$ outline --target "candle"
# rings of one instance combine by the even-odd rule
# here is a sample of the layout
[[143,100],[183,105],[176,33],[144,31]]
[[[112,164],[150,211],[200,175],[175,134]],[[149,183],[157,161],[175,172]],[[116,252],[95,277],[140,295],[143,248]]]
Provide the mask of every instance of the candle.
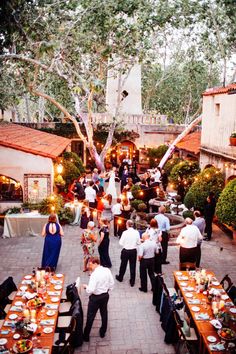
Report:
[[42,270],[41,273],[41,281],[45,280],[44,279],[45,274],[45,270]]
[[216,315],[218,314],[218,308],[214,308],[213,310],[213,314]]
[[201,274],[202,276],[206,276],[206,270],[204,269],[202,269]]
[[40,277],[41,277],[40,271],[36,271],[36,281],[39,282],[40,281]]
[[23,311],[23,315],[28,322],[30,315],[30,314],[28,309],[24,309]]
[[224,300],[220,300],[219,305],[219,309],[223,309],[225,304]]
[[36,310],[32,309],[31,312],[31,322],[34,322],[35,324],[36,320]]
[[217,308],[217,303],[218,302],[214,301],[212,303],[212,308],[213,310]]

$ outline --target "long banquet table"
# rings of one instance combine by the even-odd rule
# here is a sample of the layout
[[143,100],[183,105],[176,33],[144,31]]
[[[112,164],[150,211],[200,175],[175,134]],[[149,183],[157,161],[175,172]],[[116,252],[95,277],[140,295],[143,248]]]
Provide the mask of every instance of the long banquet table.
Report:
[[[43,295],[43,300],[46,304],[36,310],[36,319],[37,329],[28,339],[33,342],[33,349],[28,353],[38,353],[37,349],[42,347],[44,354],[50,354],[53,345],[55,329],[56,329],[57,320],[64,282],[64,274],[56,274],[47,280],[47,290]],[[13,338],[14,334],[21,333],[15,328],[15,324],[27,308],[27,304],[28,300],[23,297],[21,293],[30,292],[29,284],[33,278],[27,279],[32,275],[28,275],[22,279],[15,297],[8,312],[0,332],[0,344],[2,339],[8,340],[4,347],[11,352],[14,351],[14,346],[17,340],[23,339],[22,336],[18,339]],[[13,314],[17,316],[17,318],[13,320],[11,318]],[[46,333],[47,330],[51,333]]]
[[[236,340],[224,341],[224,345],[225,349],[219,350],[212,350],[217,343],[223,343],[222,338],[218,335],[217,330],[210,322],[214,317],[211,304],[208,299],[206,292],[200,292],[196,291],[196,283],[194,278],[190,276],[191,272],[183,271],[176,271],[174,274],[175,288],[181,292],[185,304],[200,338],[200,344],[199,353],[225,353],[228,348],[229,343],[235,344],[234,350],[232,347],[232,352],[236,352]],[[221,295],[221,299],[223,298],[225,302],[225,310],[231,317],[229,327],[236,332],[236,308],[219,282],[212,271],[207,270],[205,275],[211,275],[213,280],[211,287],[220,291]],[[216,341],[213,343],[209,342],[209,337],[215,337]],[[201,318],[205,314],[210,317],[205,319]],[[195,308],[199,308],[199,311]]]
[[42,215],[36,212],[28,212],[30,213],[14,214],[8,214],[5,216],[4,223],[3,238],[17,237],[22,236],[36,236],[41,234],[43,227],[48,220],[48,215]]

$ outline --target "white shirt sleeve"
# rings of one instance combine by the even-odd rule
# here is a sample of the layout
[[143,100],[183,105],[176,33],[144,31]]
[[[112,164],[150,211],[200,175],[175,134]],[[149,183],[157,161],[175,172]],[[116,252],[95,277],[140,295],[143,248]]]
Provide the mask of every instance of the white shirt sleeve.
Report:
[[121,236],[120,240],[119,241],[120,246],[124,247],[124,241],[125,235],[125,231],[124,231]]
[[113,290],[114,286],[114,280],[111,272],[109,269],[109,290]]
[[143,257],[143,244],[141,244],[140,246],[139,244],[138,251],[138,256]]
[[179,235],[176,240],[176,243],[180,244],[184,238],[184,235],[182,233],[182,229]]
[[90,277],[88,285],[86,289],[86,291],[89,295],[93,293],[95,291],[96,287],[96,280],[93,272]]

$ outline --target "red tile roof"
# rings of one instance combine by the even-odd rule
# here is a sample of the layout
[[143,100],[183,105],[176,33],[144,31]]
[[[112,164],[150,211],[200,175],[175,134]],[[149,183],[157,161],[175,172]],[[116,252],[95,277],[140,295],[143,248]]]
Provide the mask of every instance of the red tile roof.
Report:
[[189,134],[186,136],[178,143],[176,145],[177,148],[183,150],[193,153],[196,155],[199,154],[200,150],[201,132],[197,131]]
[[203,96],[206,96],[220,94],[230,93],[230,91],[232,91],[236,90],[236,83],[232,83],[234,84],[227,85],[226,87],[216,87],[208,89],[203,93]]
[[66,138],[44,132],[16,124],[8,123],[5,122],[0,124],[0,145],[33,154],[55,159],[64,151],[66,147],[70,144],[71,140]]

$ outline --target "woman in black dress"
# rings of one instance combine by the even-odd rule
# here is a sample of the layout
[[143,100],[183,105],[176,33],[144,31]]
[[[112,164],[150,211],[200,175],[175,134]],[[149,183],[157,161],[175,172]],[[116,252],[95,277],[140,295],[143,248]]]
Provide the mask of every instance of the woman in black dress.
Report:
[[105,267],[110,268],[112,267],[111,261],[109,255],[109,242],[110,244],[109,235],[109,221],[105,219],[102,219],[101,221],[102,225],[100,231],[99,230],[100,239],[98,249],[99,254],[100,258],[100,264]]

